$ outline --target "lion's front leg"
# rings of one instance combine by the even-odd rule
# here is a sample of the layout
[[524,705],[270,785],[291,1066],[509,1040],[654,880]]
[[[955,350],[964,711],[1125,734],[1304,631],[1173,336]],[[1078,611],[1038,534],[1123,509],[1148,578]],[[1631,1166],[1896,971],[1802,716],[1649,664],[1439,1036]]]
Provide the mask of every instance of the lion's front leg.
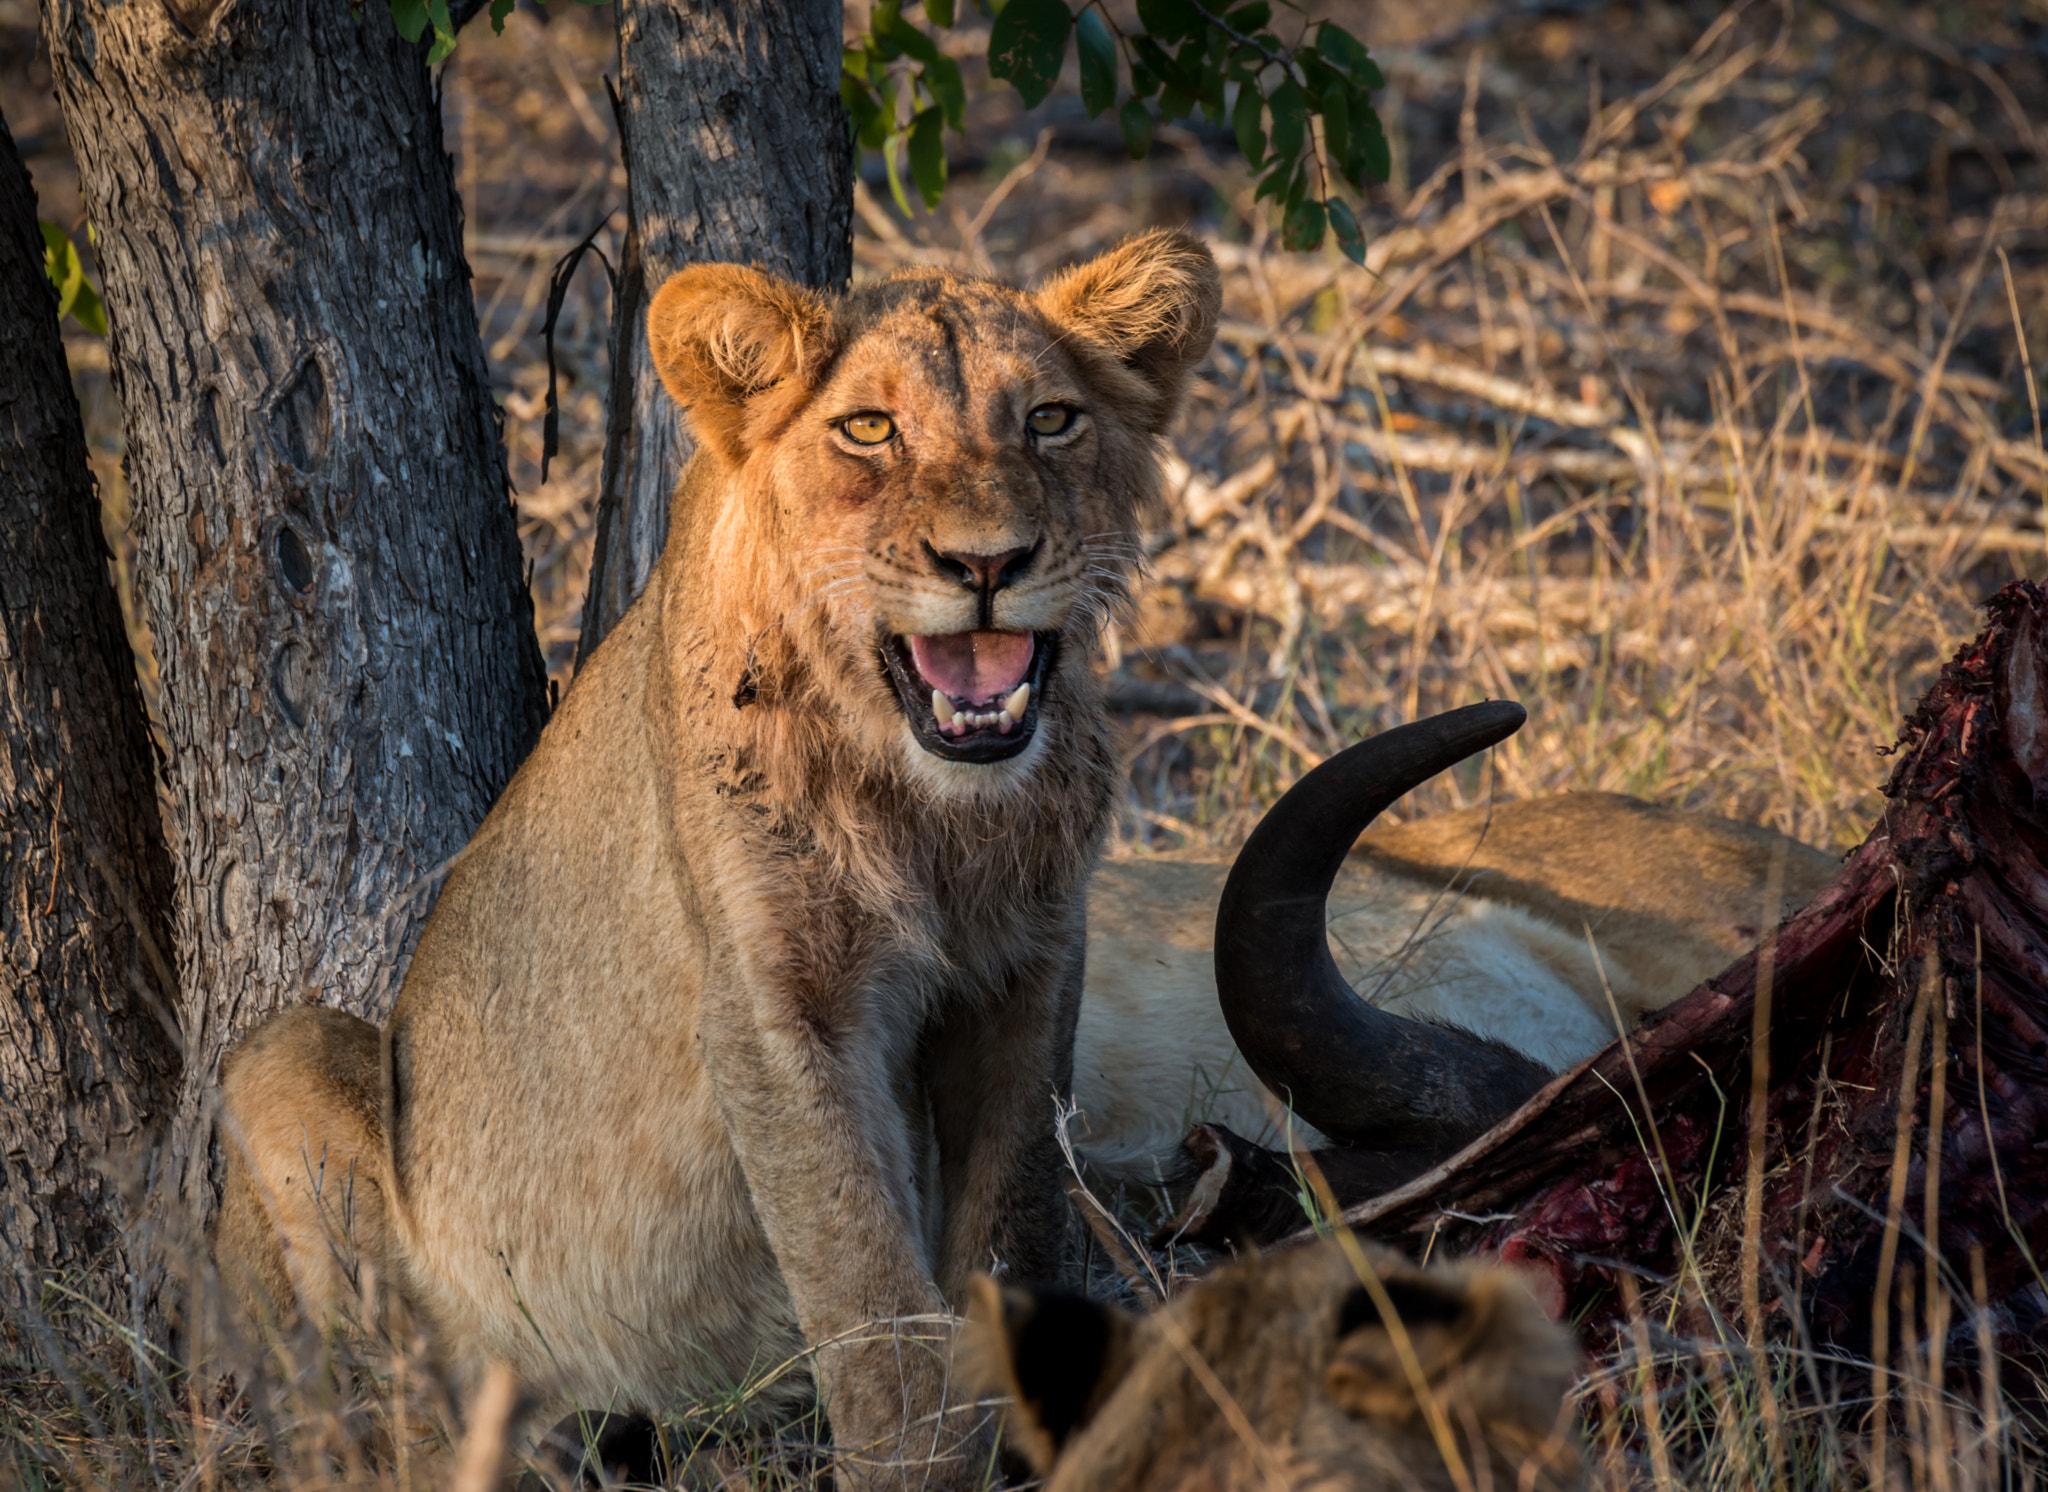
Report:
[[983,1414],[949,1395],[952,1331],[945,1304],[919,1254],[914,1170],[909,1133],[891,1085],[907,1041],[884,992],[853,994],[741,976],[706,994],[702,1029],[705,1062],[761,1221],[807,1340],[815,1346],[819,1389],[842,1460],[840,1474],[861,1486],[961,1487],[978,1484],[993,1436]]
[[1074,1033],[1081,998],[1084,933],[1078,913],[1067,936],[1040,944],[1040,955],[1015,973],[1005,997],[991,1007],[961,1011],[936,1034],[932,1052],[933,1113],[940,1154],[944,1218],[937,1278],[949,1302],[964,1310],[967,1282],[975,1272],[998,1272],[1007,1279],[1050,1282],[1059,1271],[1065,1212],[1061,1183],[1064,1165],[1055,1134],[1055,1097],[1068,1098],[1072,1083]]

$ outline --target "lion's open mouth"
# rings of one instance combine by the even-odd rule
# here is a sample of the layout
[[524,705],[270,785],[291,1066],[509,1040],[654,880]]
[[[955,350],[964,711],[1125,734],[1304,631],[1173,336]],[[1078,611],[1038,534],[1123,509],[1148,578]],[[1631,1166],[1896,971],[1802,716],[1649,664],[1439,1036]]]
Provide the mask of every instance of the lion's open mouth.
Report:
[[883,639],[881,657],[918,744],[929,753],[951,760],[986,764],[1014,757],[1028,745],[1037,728],[1042,695],[1057,649],[1056,633],[974,631],[939,635],[893,635]]

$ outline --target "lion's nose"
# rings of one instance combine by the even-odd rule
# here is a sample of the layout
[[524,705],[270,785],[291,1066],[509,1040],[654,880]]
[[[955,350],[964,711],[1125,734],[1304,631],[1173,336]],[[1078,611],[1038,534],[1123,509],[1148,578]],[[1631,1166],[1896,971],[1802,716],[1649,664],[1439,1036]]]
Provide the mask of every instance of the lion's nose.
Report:
[[1040,542],[991,554],[937,550],[927,542],[924,546],[936,572],[970,589],[991,594],[1014,584],[1028,572],[1040,548]]

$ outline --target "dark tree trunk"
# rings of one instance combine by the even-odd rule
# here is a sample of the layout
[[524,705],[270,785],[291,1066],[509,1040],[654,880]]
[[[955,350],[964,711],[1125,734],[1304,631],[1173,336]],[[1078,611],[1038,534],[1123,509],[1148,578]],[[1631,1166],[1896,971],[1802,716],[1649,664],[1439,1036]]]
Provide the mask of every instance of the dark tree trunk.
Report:
[[42,14],[66,126],[98,244],[134,496],[140,588],[160,656],[186,1067],[170,1146],[188,1197],[204,1205],[206,1105],[222,1052],[253,1023],[283,1005],[318,999],[377,1019],[387,1010],[444,863],[462,847],[544,723],[545,687],[461,241],[461,215],[423,48],[400,41],[382,4],[353,11],[330,0],[168,0],[162,5],[46,0]]
[[646,304],[666,278],[692,262],[750,262],[810,286],[843,287],[851,270],[852,146],[839,94],[843,7],[841,0],[617,0],[620,58],[618,108],[629,195],[629,223],[614,312],[607,442],[594,552],[578,656],[586,658],[643,588],[667,535],[669,498],[690,445],[653,370],[645,332]]
[[[1533,1268],[1562,1311],[1599,1311],[1620,1266],[1670,1269],[1676,1216],[1705,1216],[1693,1248],[1709,1289],[1732,1317],[1795,1323],[1817,1341],[1882,1356],[1884,1319],[1896,1345],[1907,1301],[1930,1299],[1932,1278],[1918,1240],[1931,1239],[1937,1264],[1969,1294],[1978,1250],[1991,1299],[2015,1303],[1999,1319],[2027,1339],[2041,1327],[2016,1315],[2048,1245],[2048,590],[2016,581],[1991,601],[1987,630],[1952,661],[1907,724],[1883,819],[1829,887],[1762,947],[1536,1098],[1459,1156],[1397,1191],[1346,1212],[1359,1231],[1414,1247],[1497,1253]],[[1757,1026],[1768,1029],[1766,1068],[1753,1067]],[[2039,1352],[2042,1340],[2007,1340],[2005,1347]]]
[[108,570],[97,498],[42,258],[31,182],[4,124],[0,123],[0,570],[0,1260],[0,1298],[33,1300],[42,1277],[61,1272],[126,1322],[136,1278],[123,1230],[135,1201],[119,1184],[142,1168],[174,1095],[179,1060],[167,1014],[177,1001],[167,964],[171,879],[154,790],[154,762],[130,649]]

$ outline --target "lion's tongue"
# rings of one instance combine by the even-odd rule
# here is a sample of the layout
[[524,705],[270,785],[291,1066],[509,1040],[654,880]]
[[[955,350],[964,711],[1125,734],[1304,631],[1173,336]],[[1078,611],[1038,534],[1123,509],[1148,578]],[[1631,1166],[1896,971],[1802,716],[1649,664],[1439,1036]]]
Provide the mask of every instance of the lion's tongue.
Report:
[[906,637],[917,670],[929,684],[955,699],[967,703],[991,701],[1010,693],[1026,678],[1034,653],[1034,638],[1030,632],[980,631],[954,634]]

